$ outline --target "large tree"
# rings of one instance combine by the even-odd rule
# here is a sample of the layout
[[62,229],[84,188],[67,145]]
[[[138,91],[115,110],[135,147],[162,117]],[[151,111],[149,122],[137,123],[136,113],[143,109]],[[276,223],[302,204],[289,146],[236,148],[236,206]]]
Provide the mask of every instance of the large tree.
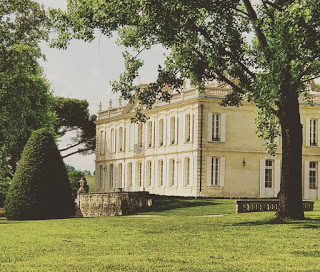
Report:
[[[16,164],[20,157],[22,150],[33,130],[38,129],[42,127],[53,128],[54,115],[51,110],[52,101],[49,84],[43,76],[41,67],[38,62],[42,56],[39,46],[40,41],[47,39],[49,23],[48,18],[43,8],[36,1],[26,0],[22,1],[18,0],[4,0],[0,2],[0,107],[1,111],[0,116],[0,142],[1,150],[0,159],[2,165],[6,165],[8,159],[11,166],[11,174],[15,172]],[[1,171],[7,173],[9,171]]]
[[54,97],[53,111],[55,112],[57,118],[55,124],[55,130],[56,134],[60,136],[64,136],[68,132],[73,132],[74,136],[71,140],[71,144],[59,150],[60,152],[68,151],[70,152],[62,157],[64,158],[76,154],[80,154],[84,155],[91,154],[95,151],[96,139],[96,126],[94,122],[96,119],[96,115],[90,115],[88,107],[89,105],[87,101],[83,100],[60,97]]
[[[131,101],[137,96],[141,106],[152,107],[157,96],[166,101],[170,101],[170,94],[162,89],[166,84],[174,90],[181,90],[183,78],[187,77],[202,90],[206,83],[216,79],[228,83],[232,89],[224,101],[223,105],[239,105],[243,99],[253,102],[259,111],[257,121],[260,136],[270,141],[268,147],[271,153],[276,149],[273,141],[281,130],[282,140],[282,167],[279,211],[275,215],[279,218],[304,219],[304,213],[302,203],[302,129],[299,110],[299,97],[306,92],[308,82],[320,75],[320,0],[260,0],[253,3],[249,0],[202,0],[194,1],[172,0],[101,0],[97,1],[85,0],[68,0],[68,11],[56,10],[51,13],[59,34],[52,44],[66,48],[71,37],[89,41],[93,40],[97,29],[107,36],[112,36],[117,30],[120,43],[137,51],[149,49],[156,44],[161,44],[170,51],[164,66],[159,68],[158,79],[142,91],[132,84],[138,73],[143,62],[128,53],[124,53],[127,71],[122,75],[119,81],[113,83],[114,89],[121,91],[124,98]],[[233,78],[227,77],[225,71]]]

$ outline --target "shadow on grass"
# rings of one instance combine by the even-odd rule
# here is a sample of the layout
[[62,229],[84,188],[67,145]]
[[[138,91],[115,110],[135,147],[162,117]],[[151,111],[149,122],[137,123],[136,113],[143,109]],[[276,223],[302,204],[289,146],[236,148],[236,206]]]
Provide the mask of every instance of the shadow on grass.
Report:
[[313,218],[307,218],[304,220],[294,220],[286,219],[282,220],[271,218],[269,219],[263,219],[255,221],[249,221],[232,224],[234,226],[249,226],[270,225],[297,225],[293,228],[300,229],[298,228],[315,229],[319,229],[320,227],[320,218],[315,219]]
[[163,212],[176,209],[191,208],[195,207],[212,206],[221,205],[221,203],[214,203],[213,201],[203,200],[191,200],[171,199],[159,199],[155,200],[152,206],[148,207],[141,211],[139,211],[139,214],[149,212]]

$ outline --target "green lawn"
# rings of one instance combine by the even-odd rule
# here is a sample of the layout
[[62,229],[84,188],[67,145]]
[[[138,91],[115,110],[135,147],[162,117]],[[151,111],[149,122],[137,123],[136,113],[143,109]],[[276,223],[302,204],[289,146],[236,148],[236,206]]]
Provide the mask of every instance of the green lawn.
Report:
[[[0,219],[0,271],[272,271],[320,271],[320,201],[316,202],[315,211],[306,213],[307,221],[291,221],[284,223],[271,222],[272,212],[264,213],[234,214],[235,207],[234,200],[204,200],[162,200],[155,204],[152,211],[141,212],[142,217],[133,216],[100,218],[85,218],[77,219],[11,222]],[[225,214],[217,217],[204,216],[213,214]]]

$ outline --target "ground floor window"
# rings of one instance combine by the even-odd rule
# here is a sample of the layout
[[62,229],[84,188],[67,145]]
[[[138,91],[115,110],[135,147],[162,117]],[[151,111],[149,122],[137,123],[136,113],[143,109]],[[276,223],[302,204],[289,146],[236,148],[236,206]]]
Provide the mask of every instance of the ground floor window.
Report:
[[274,165],[273,160],[265,160],[265,188],[272,188],[273,181],[274,169]]
[[317,179],[317,162],[313,161],[310,161],[309,164],[309,189],[316,189]]

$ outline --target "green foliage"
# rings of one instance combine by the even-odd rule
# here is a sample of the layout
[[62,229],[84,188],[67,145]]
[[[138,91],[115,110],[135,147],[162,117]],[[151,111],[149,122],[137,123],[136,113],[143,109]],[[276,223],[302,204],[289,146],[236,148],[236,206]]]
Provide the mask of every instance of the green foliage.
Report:
[[74,215],[75,208],[70,185],[65,167],[52,135],[43,128],[34,132],[28,141],[25,147],[20,161],[10,187],[5,204],[6,217],[10,220],[23,220],[38,219],[61,218],[69,217]]
[[37,60],[43,57],[39,47],[40,40],[47,40],[48,34],[49,21],[43,8],[37,2],[29,0],[22,1],[16,0],[3,0],[0,3],[0,101],[1,108],[0,123],[0,146],[4,147],[7,157],[1,159],[5,160],[9,159],[12,174],[14,173],[17,161],[19,160],[22,150],[33,130],[45,127],[49,129],[53,129],[54,116],[51,110],[52,101],[49,83],[43,76],[43,71]]
[[0,207],[3,207],[4,205],[4,204],[11,182],[10,178],[6,177],[8,178],[0,178]]
[[66,169],[68,173],[73,171],[76,169],[74,167],[68,164],[65,164]]
[[84,155],[91,154],[95,151],[96,137],[96,127],[94,122],[96,119],[96,115],[90,115],[88,107],[89,105],[87,101],[83,100],[60,97],[55,97],[54,99],[53,110],[56,114],[55,131],[57,135],[62,136],[66,134],[67,132],[72,131],[76,132],[76,134],[71,140],[72,144],[65,148],[60,151],[66,151],[76,147],[82,145],[81,147],[69,154],[64,156],[65,157],[78,153]]
[[72,193],[73,193],[73,197],[76,198],[77,196],[77,191],[79,190],[80,186],[80,182],[79,182],[81,178],[85,181],[84,184],[84,188],[87,193],[89,192],[89,188],[88,183],[86,179],[86,175],[84,172],[76,170],[69,172],[68,175],[71,185]]

